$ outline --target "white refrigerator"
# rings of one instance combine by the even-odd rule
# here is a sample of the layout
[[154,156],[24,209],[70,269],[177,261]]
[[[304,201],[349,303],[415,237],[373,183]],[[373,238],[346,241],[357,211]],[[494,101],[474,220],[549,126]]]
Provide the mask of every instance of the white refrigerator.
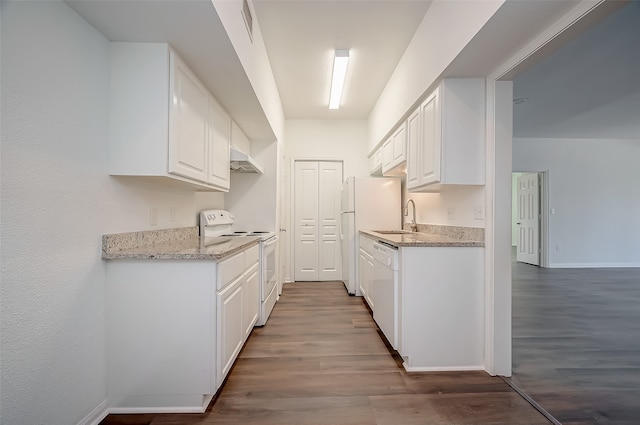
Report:
[[396,230],[401,229],[401,183],[399,178],[369,178],[349,177],[343,182],[341,205],[341,232],[343,281],[349,294],[360,296],[358,281],[358,270],[359,230]]

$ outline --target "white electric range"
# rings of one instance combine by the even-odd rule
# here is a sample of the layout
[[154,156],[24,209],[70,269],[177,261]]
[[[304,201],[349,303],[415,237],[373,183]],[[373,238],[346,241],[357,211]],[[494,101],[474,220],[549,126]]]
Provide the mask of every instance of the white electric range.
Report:
[[260,230],[259,231],[237,230],[234,227],[234,215],[226,210],[205,210],[200,213],[200,228],[201,236],[208,237],[260,237],[259,245],[260,249],[259,265],[260,273],[260,313],[256,325],[261,326],[265,325],[272,310],[278,298],[277,280],[276,249],[278,238],[276,232]]

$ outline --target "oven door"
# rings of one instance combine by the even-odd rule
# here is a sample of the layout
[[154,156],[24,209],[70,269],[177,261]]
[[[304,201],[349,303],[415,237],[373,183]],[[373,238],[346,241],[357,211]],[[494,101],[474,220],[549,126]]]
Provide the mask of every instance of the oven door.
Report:
[[276,250],[278,238],[279,237],[275,236],[263,242],[262,270],[263,282],[262,301],[264,302],[277,282],[277,277]]

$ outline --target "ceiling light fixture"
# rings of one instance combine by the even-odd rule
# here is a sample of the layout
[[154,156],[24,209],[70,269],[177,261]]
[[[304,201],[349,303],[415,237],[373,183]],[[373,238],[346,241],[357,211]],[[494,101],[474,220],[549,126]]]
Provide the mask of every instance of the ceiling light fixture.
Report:
[[335,50],[332,81],[329,103],[329,109],[339,109],[346,75],[349,58],[349,50],[339,49]]

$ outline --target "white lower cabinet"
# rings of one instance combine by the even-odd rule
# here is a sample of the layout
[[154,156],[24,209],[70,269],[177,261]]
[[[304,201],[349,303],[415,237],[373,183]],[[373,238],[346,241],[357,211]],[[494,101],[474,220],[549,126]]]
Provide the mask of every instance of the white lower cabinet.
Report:
[[361,293],[367,303],[372,310],[374,310],[375,304],[375,292],[373,282],[375,275],[375,269],[373,247],[374,241],[360,233],[359,264],[359,275],[358,279]]
[[217,294],[217,303],[218,311],[216,323],[217,323],[218,335],[217,341],[218,345],[218,379],[217,386],[221,385],[232,366],[234,361],[241,350],[245,335],[243,319],[243,276],[241,275],[234,281]]
[[368,288],[367,286],[366,265],[366,261],[367,255],[365,251],[361,248],[359,248],[358,263],[358,284],[361,295],[366,299],[367,292]]
[[221,262],[218,271],[218,283],[217,302],[218,309],[217,320],[217,350],[218,354],[217,369],[217,386],[219,387],[224,381],[257,320],[260,301],[258,267],[259,246],[254,246]]
[[107,333],[107,381],[109,408],[112,413],[203,412],[222,383],[255,324],[259,304],[258,269],[258,257],[259,249],[256,245],[218,263],[210,261],[170,260],[112,260],[107,263],[106,313]]
[[476,247],[400,247],[399,252],[399,320],[398,351],[405,361],[404,366],[407,371],[481,370],[484,368],[484,284],[483,274],[484,248]]
[[244,285],[243,304],[243,326],[245,339],[249,336],[258,319],[260,303],[259,271],[257,262],[246,272]]

